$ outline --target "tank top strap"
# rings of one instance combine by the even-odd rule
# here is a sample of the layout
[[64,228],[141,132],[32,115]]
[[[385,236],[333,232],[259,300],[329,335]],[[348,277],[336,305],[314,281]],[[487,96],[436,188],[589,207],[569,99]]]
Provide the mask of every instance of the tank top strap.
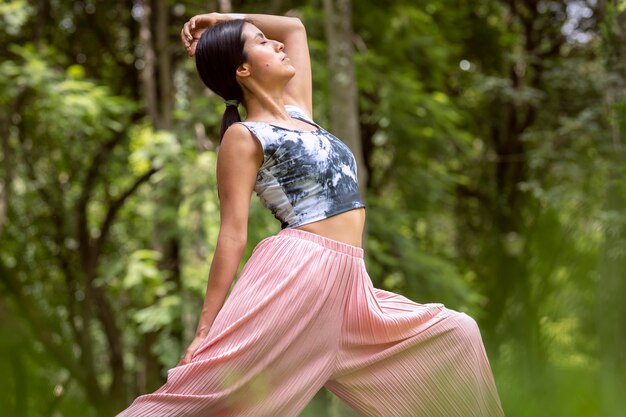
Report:
[[304,110],[294,105],[285,105],[285,108],[288,114],[293,118],[299,119],[315,126],[318,128],[320,127],[312,118],[308,116]]

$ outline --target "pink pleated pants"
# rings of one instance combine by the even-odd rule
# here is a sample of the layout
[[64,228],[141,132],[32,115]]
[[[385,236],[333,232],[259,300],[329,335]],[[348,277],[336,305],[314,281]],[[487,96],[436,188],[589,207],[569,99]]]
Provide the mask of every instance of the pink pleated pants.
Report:
[[476,322],[467,315],[447,309],[442,304],[418,304],[400,295],[374,288],[364,266],[362,249],[296,229],[288,229],[259,243],[245,267],[207,336],[190,363],[169,370],[166,384],[153,393],[139,397],[117,417],[206,417],[215,416],[286,417],[297,416],[320,388],[325,386],[365,417],[490,417],[503,415],[490,367]]

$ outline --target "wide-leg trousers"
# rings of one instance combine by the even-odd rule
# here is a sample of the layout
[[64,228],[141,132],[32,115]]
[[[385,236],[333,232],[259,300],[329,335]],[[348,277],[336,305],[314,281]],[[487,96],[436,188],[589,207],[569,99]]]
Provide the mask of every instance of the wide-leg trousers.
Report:
[[245,266],[205,340],[195,353],[190,363],[170,369],[164,386],[153,393],[138,397],[119,417],[295,417],[302,411],[318,390],[325,386],[364,417],[494,417],[503,415],[490,367],[476,322],[467,315],[450,310],[439,304],[418,304],[400,295],[374,288],[364,266],[362,249],[296,229],[287,229],[260,242]]

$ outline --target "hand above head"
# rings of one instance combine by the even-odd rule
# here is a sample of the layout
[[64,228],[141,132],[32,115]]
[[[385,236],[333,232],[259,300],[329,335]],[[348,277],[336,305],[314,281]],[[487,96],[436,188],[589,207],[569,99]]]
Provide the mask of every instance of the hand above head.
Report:
[[285,103],[296,105],[305,111],[309,117],[312,113],[312,79],[311,64],[307,39],[306,29],[300,18],[259,14],[232,14],[209,13],[194,16],[185,23],[181,31],[181,41],[190,57],[195,55],[197,45],[201,36],[206,29],[221,22],[243,19],[255,25],[267,38],[283,44],[284,52],[290,57],[288,62],[295,70],[295,74],[287,84],[284,90]]
[[243,18],[243,15],[223,14],[214,12],[212,13],[196,15],[189,19],[183,26],[181,33],[181,40],[190,57],[194,55],[197,43],[204,31],[209,27],[221,22]]

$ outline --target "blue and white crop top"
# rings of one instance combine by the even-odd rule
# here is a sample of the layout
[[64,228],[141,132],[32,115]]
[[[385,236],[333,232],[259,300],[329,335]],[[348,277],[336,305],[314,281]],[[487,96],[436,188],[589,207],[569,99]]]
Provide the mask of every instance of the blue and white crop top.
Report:
[[264,206],[268,208],[281,223],[282,228],[293,228],[327,218],[353,209],[365,207],[359,192],[355,159],[348,147],[338,139],[315,123],[300,108],[293,106],[284,106],[290,116],[308,123],[318,128],[311,131],[293,130],[261,122],[241,122],[262,144],[264,159],[257,176],[255,190]]

